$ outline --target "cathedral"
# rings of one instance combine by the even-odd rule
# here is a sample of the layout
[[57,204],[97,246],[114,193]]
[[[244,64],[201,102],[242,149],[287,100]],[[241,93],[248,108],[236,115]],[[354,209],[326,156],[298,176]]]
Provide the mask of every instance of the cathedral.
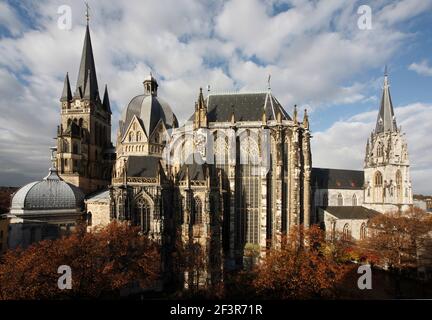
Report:
[[[180,125],[169,103],[159,96],[157,78],[151,74],[144,79],[142,89],[122,110],[114,146],[111,141],[111,110],[107,85],[100,96],[89,25],[87,25],[77,82],[73,92],[67,74],[60,100],[60,122],[57,132],[57,146],[52,171],[57,179],[65,183],[64,187],[82,191],[86,196],[72,205],[72,210],[84,216],[90,229],[104,226],[115,220],[126,221],[140,228],[141,233],[162,244],[164,258],[168,261],[170,252],[177,242],[199,244],[207,256],[206,262],[213,271],[198,279],[194,279],[194,275],[185,275],[185,283],[211,283],[219,280],[224,269],[239,268],[250,262],[250,257],[263,255],[268,248],[279,245],[283,236],[295,226],[319,224],[331,235],[340,232],[347,238],[362,239],[367,233],[367,222],[373,216],[393,210],[404,210],[412,205],[412,195],[407,144],[394,115],[387,72],[385,76],[380,108],[375,129],[367,139],[364,171],[312,168],[311,135],[308,115],[306,109],[300,118],[296,106],[290,115],[273,94],[270,87],[260,92],[215,93],[198,89],[195,105],[191,104],[189,120]],[[23,200],[8,215],[20,217],[22,206],[32,205]],[[26,186],[18,191],[20,199],[28,199],[27,193],[34,188]]]

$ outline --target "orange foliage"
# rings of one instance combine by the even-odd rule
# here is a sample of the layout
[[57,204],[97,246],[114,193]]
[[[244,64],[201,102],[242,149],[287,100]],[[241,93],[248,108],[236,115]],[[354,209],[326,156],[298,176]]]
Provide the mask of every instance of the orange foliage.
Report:
[[[53,241],[42,241],[24,250],[9,251],[2,258],[0,265],[0,299],[55,299],[107,297],[119,294],[119,290],[129,285],[137,283],[143,288],[153,285],[160,275],[160,261],[159,246],[144,237],[138,235],[138,230],[122,223],[114,222],[105,228],[92,232],[86,232],[80,228],[69,237]],[[72,289],[60,291],[56,282],[61,275],[57,273],[58,267],[65,264],[72,268]]]
[[255,278],[253,281],[253,286],[260,297],[283,299],[301,299],[325,297],[330,298],[335,296],[338,283],[339,283],[346,273],[346,268],[345,264],[337,262],[334,256],[334,251],[325,240],[325,233],[316,226],[313,226],[307,230],[297,229],[292,231],[282,247],[269,250],[266,256],[258,266],[255,271]]
[[430,233],[432,230],[432,217],[419,208],[413,208],[403,212],[392,212],[380,215],[372,219],[369,223],[369,235],[367,239],[359,244],[360,247],[366,248],[376,256],[379,264],[397,270],[417,268],[419,250],[431,250],[428,245],[430,242]]

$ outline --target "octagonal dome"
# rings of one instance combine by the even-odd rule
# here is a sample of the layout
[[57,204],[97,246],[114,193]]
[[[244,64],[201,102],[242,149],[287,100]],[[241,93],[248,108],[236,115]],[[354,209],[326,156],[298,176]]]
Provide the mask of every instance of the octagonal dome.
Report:
[[134,116],[141,120],[147,136],[150,136],[160,120],[164,122],[165,127],[168,129],[174,128],[178,126],[178,121],[169,104],[159,97],[157,95],[157,91],[158,85],[156,79],[151,75],[144,80],[144,87],[145,91],[144,94],[134,97],[123,111],[120,121],[120,127],[121,133],[123,136]]

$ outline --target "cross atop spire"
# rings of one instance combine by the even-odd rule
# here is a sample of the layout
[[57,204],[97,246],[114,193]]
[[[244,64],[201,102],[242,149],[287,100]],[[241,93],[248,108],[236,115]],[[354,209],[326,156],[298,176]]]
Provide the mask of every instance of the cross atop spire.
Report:
[[268,90],[271,91],[271,74],[269,74],[268,77],[268,82],[267,80],[268,84]]
[[89,12],[90,8],[88,2],[85,2],[86,9],[85,18],[86,16],[87,26],[89,25],[90,16]]

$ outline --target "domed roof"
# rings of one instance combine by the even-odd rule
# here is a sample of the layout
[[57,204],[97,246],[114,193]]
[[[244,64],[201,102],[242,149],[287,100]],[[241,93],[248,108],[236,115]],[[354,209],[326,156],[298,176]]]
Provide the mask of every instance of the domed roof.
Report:
[[49,175],[42,180],[30,183],[19,189],[13,197],[11,205],[11,212],[15,210],[34,210],[77,209],[82,208],[85,195],[79,188],[64,181],[58,176],[56,170],[50,169]]
[[151,74],[144,82],[145,85],[148,81],[151,86],[145,88],[145,94],[134,97],[129,104],[123,111],[120,122],[121,133],[123,136],[134,116],[137,116],[141,121],[147,136],[150,136],[161,118],[167,129],[178,127],[178,121],[169,104],[159,97],[157,95],[157,87],[158,87],[156,79]]

